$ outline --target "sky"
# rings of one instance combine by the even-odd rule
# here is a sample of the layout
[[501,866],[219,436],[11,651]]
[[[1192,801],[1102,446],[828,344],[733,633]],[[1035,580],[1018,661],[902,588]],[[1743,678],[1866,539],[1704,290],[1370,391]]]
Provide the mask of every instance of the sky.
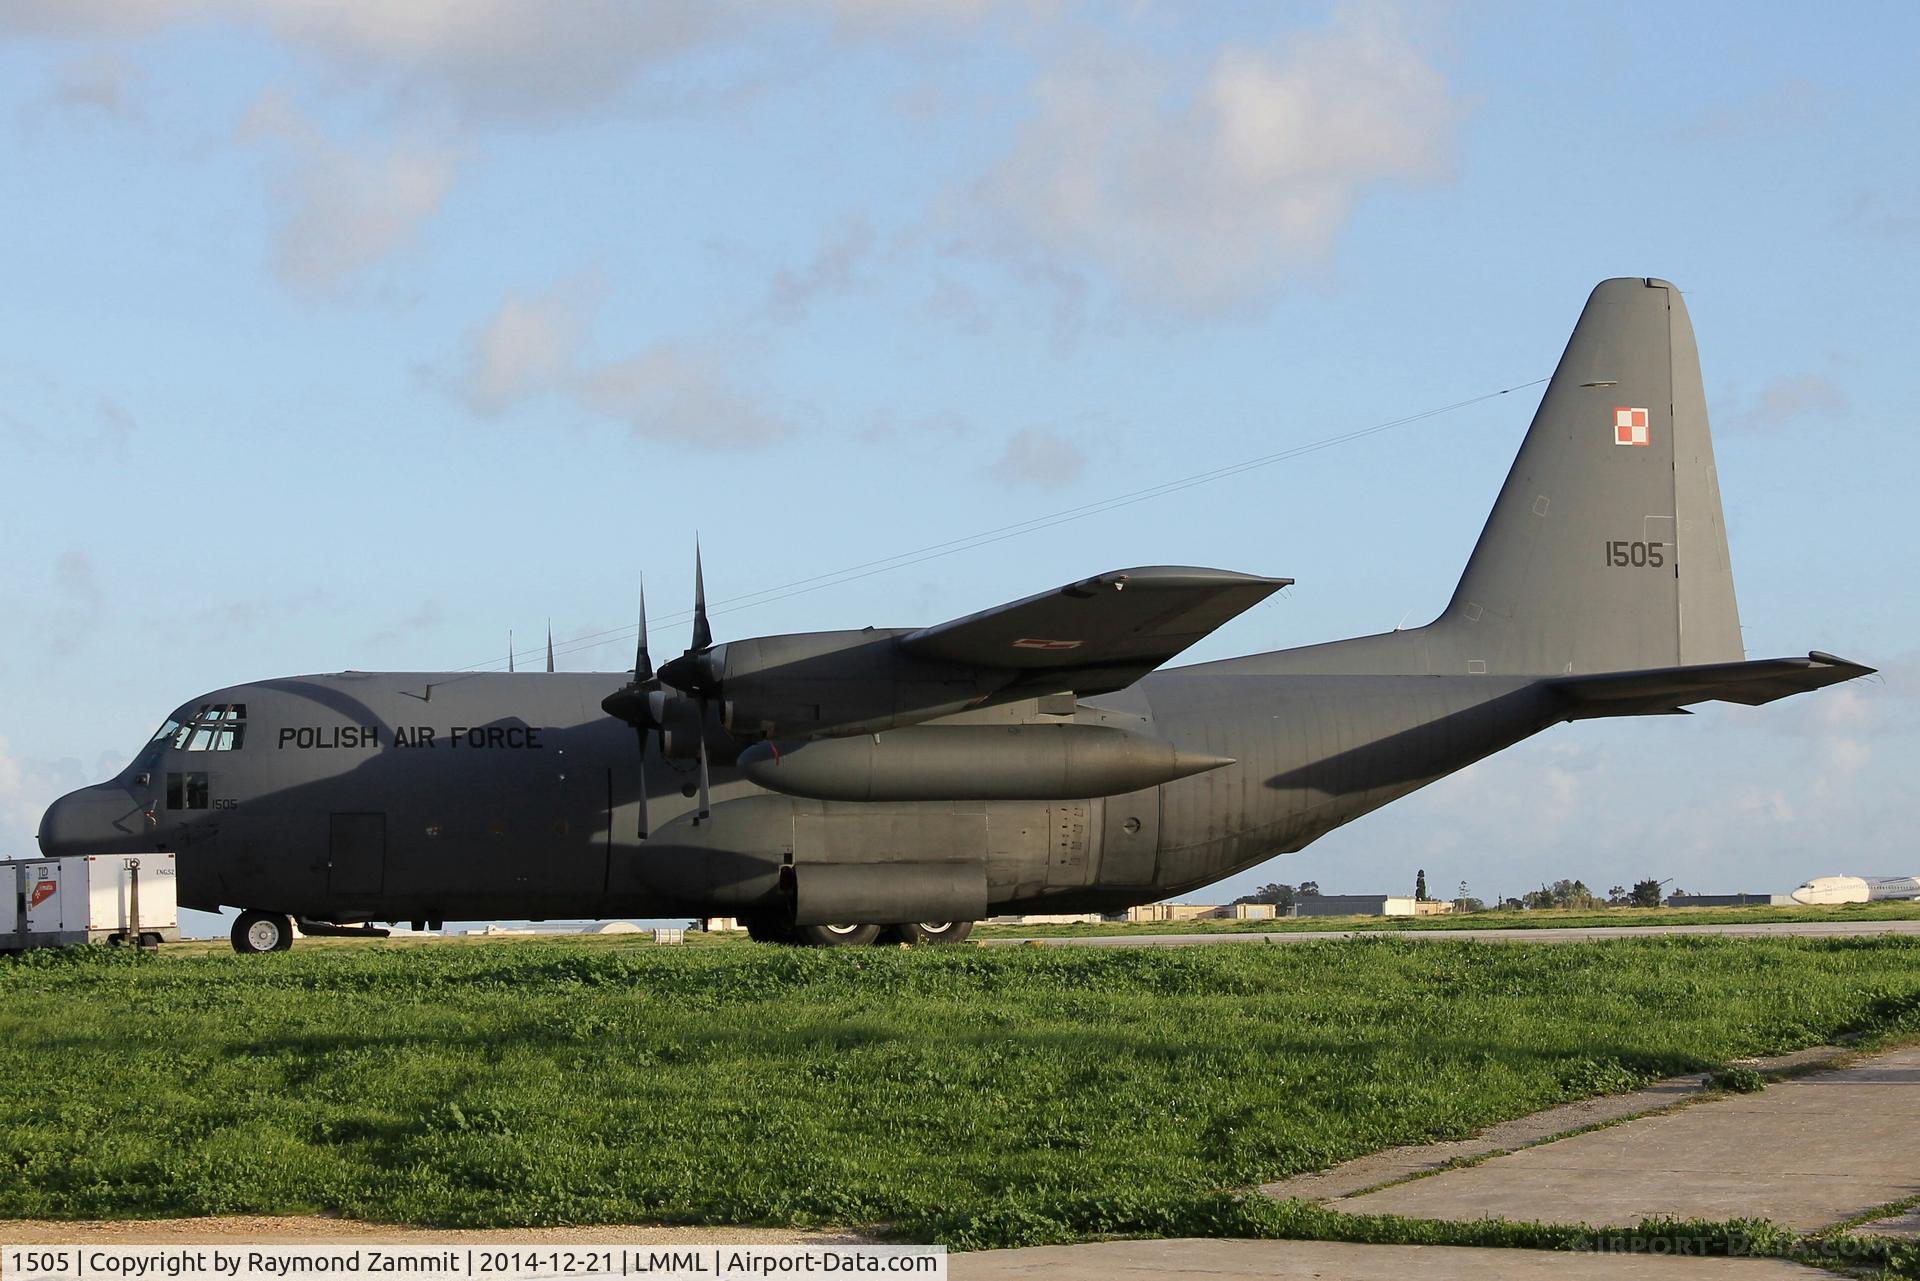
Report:
[[[504,667],[510,630],[530,666],[551,622],[563,670],[629,667],[636,578],[646,573],[658,652],[680,646],[698,531],[718,637],[940,621],[1111,568],[1173,562],[1297,578],[1295,585],[1189,651],[1197,661],[1423,623],[1445,604],[1585,297],[1605,276],[1660,275],[1683,288],[1699,337],[1749,657],[1831,651],[1881,668],[1882,676],[1764,708],[1558,727],[1196,898],[1313,879],[1329,892],[1440,890],[1496,898],[1569,876],[1600,890],[1652,875],[1689,890],[1782,892],[1812,875],[1915,873],[1920,446],[1910,412],[1920,234],[1920,9],[1860,4],[1843,24],[1805,4],[1006,4],[985,0],[787,0],[783,3],[237,0],[13,0],[0,9],[0,618],[0,855],[26,856],[51,798],[117,771],[172,708],[218,685],[309,671]],[[1412,417],[1414,421],[1124,506],[1105,500]]]

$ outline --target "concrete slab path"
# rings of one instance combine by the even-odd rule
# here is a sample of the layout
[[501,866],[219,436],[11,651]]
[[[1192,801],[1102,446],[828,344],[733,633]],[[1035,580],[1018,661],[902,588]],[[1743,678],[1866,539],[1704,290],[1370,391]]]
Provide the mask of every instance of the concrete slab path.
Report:
[[1920,1196],[1920,1149],[1903,1119],[1920,1112],[1920,1046],[1863,1058],[1853,1065],[1776,1084],[1754,1094],[1727,1097],[1516,1151],[1475,1165],[1328,1202],[1335,1210],[1461,1221],[1490,1218],[1623,1227],[1656,1216],[1714,1219],[1763,1218],[1800,1231],[1817,1230],[1879,1206]]
[[1040,1277],[1052,1281],[1122,1281],[1133,1277],[1178,1281],[1183,1277],[1219,1281],[1223,1278],[1276,1279],[1338,1278],[1342,1281],[1531,1281],[1782,1281],[1812,1281],[1832,1274],[1781,1259],[1687,1258],[1646,1254],[1584,1254],[1511,1249],[1429,1246],[1369,1245],[1325,1242],[1176,1239],[989,1251],[949,1256],[951,1281],[1008,1281]]

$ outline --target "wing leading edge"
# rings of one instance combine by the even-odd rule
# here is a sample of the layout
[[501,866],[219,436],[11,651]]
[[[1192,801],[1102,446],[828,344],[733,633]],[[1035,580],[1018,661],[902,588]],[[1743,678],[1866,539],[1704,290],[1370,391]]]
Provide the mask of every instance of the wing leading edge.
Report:
[[1120,688],[1152,670],[1293,581],[1198,567],[1154,566],[1110,572],[899,637],[900,649],[917,658],[973,667],[1022,670],[1038,678],[1079,672],[1082,678],[1063,686],[1095,693],[1095,687]]

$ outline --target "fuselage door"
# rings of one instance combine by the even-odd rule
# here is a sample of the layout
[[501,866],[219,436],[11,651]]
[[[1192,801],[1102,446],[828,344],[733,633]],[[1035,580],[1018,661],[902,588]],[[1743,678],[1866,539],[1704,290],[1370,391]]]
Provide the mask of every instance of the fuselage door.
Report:
[[330,818],[328,889],[334,895],[377,895],[384,890],[386,844],[384,813],[334,813]]
[[1102,840],[1097,879],[1103,885],[1126,886],[1146,886],[1155,883],[1162,789],[1155,787],[1095,801],[1095,806],[1103,812],[1099,827]]

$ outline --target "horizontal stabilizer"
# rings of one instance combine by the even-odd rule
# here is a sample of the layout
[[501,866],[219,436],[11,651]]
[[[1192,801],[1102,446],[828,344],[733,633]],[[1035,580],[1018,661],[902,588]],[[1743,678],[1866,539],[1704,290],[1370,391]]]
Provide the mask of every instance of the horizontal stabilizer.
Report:
[[1576,717],[1667,714],[1703,701],[1723,701],[1755,706],[1871,674],[1875,669],[1817,651],[1805,657],[1677,667],[1576,677],[1550,682],[1557,691],[1576,704]]
[[899,647],[914,657],[985,668],[1050,670],[1065,669],[1123,669],[1133,674],[1108,687],[1117,688],[1155,668],[1294,580],[1203,568],[1158,566],[1112,572],[902,636]]

